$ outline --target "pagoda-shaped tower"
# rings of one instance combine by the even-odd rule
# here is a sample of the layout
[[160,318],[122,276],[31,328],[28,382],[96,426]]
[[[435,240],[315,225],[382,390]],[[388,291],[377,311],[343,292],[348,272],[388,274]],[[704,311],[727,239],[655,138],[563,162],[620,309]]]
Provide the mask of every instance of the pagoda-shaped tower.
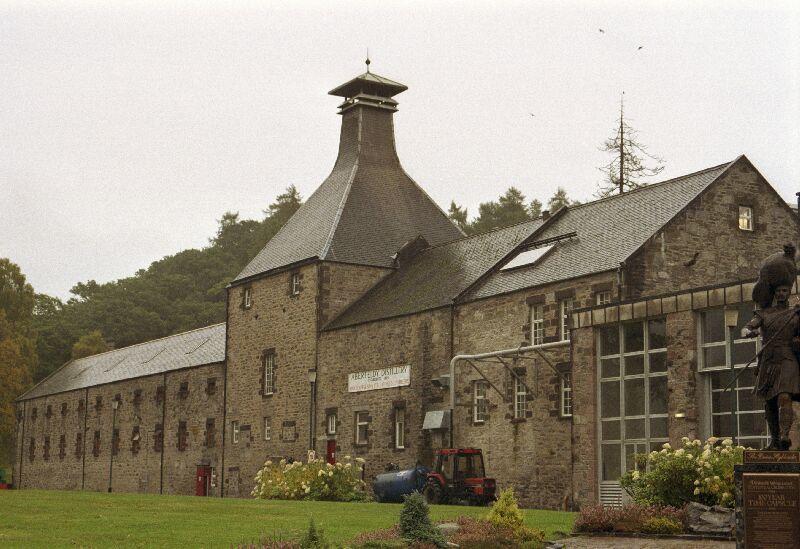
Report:
[[345,98],[338,108],[342,121],[338,155],[331,174],[234,280],[228,288],[226,402],[225,494],[248,496],[253,477],[267,456],[303,458],[309,448],[313,448],[316,428],[313,424],[317,337],[320,329],[394,268],[394,255],[407,243],[420,237],[419,242],[435,245],[464,236],[433,201],[404,171],[396,153],[393,120],[398,104],[394,98],[408,87],[370,72],[366,72],[331,90],[329,94]]

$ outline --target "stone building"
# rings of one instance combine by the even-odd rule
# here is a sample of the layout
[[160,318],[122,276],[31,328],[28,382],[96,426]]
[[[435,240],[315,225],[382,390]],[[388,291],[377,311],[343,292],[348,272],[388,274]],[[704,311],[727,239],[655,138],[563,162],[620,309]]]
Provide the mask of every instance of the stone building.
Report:
[[[228,286],[227,322],[71,362],[19,398],[14,479],[20,488],[53,488],[248,497],[256,471],[267,458],[305,458],[309,448],[331,460],[344,453],[365,458],[368,478],[392,463],[404,467],[430,463],[435,449],[450,446],[483,448],[487,471],[502,486],[513,485],[526,505],[549,508],[620,501],[619,475],[633,465],[632,455],[687,436],[734,435],[745,444],[760,446],[767,436],[763,413],[750,393],[752,375],[743,375],[734,394],[721,392],[734,369],[745,365],[757,343],[735,339],[751,312],[750,293],[760,259],[798,237],[798,218],[746,157],[627,193],[543,214],[541,218],[467,238],[402,168],[394,146],[393,117],[403,85],[367,72],[329,92],[343,98],[339,153],[330,175],[268,244]],[[472,361],[470,355],[523,347],[534,351]]]

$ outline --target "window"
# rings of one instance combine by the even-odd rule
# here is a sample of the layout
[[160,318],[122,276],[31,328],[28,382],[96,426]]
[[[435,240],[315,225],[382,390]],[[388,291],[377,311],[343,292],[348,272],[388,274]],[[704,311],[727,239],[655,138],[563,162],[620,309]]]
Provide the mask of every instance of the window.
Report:
[[217,378],[215,377],[213,378],[207,378],[206,394],[210,396],[215,394],[217,389]]
[[611,303],[612,299],[612,293],[609,289],[608,291],[600,291],[595,294],[596,305],[603,305]]
[[131,443],[131,453],[135,455],[140,451],[141,440],[140,433],[140,425],[135,425],[132,430]]
[[50,418],[52,417],[52,405],[48,404],[46,407],[45,417],[49,419]]
[[204,443],[205,447],[210,448],[214,448],[216,444],[216,437],[215,418],[206,418],[205,435],[205,439]]
[[405,436],[404,438],[405,422],[405,408],[399,407],[394,409],[394,417],[395,449],[405,449]]
[[355,413],[355,445],[364,445],[368,444],[368,436],[369,416],[367,411],[361,411]]
[[94,457],[99,457],[101,450],[101,444],[100,431],[94,431],[93,444],[93,448],[92,452]]
[[473,419],[474,423],[484,423],[487,418],[487,405],[486,396],[488,384],[485,380],[479,380],[474,383],[473,392]]
[[753,216],[753,208],[749,206],[741,206],[740,204],[739,208],[738,223],[739,229],[747,231],[754,231]]
[[519,377],[514,377],[514,419],[521,419],[525,417],[527,402],[527,389],[525,385]]
[[134,406],[138,406],[141,404],[142,398],[142,390],[140,389],[135,389],[133,393],[133,397],[132,402]]
[[337,431],[337,414],[334,412],[327,414],[327,435],[335,435]]
[[232,438],[232,442],[235,444],[239,442],[240,429],[239,425],[239,421],[232,421],[231,424]]
[[717,437],[734,437],[737,444],[755,448],[763,447],[770,442],[762,403],[752,391],[755,381],[752,368],[739,376],[732,390],[725,391],[734,374],[738,374],[760,348],[759,338],[740,338],[741,330],[752,317],[753,303],[746,303],[728,309],[728,314],[736,314],[736,328],[726,327],[726,311],[722,309],[710,309],[703,312],[700,319],[700,370],[703,375],[707,398],[710,421],[706,425],[706,432]]
[[528,265],[531,265],[535,263],[545,256],[549,251],[553,249],[554,245],[545,246],[522,251],[501,268],[501,270],[508,270]]
[[296,425],[294,421],[284,421],[282,425],[280,439],[285,442],[289,441],[289,442],[297,440],[297,430]]
[[180,451],[185,451],[188,447],[188,438],[187,421],[179,421],[179,424],[177,434],[177,449]]
[[29,461],[33,463],[35,456],[35,438],[31,437],[29,443]]
[[61,405],[61,409],[60,410],[62,417],[66,416],[68,409],[67,403],[65,402],[64,401]]
[[78,407],[77,410],[79,414],[82,414],[84,412],[85,408],[85,403],[83,399],[79,399],[78,403]]
[[183,400],[187,398],[189,394],[189,385],[187,381],[185,381],[180,383],[178,394],[179,398]]
[[268,417],[264,417],[264,440],[267,441],[271,440],[271,419]]
[[243,304],[244,308],[247,309],[251,308],[252,304],[252,290],[249,286],[244,289]]
[[31,413],[31,420],[35,421],[37,419],[38,413],[37,407],[33,407]]
[[76,433],[75,447],[75,451],[74,453],[76,458],[81,458],[83,455],[83,433]]
[[560,325],[560,333],[561,341],[569,341],[570,337],[569,327],[570,325],[570,315],[574,307],[574,298],[569,298],[561,301],[559,305],[560,317],[561,320]]
[[544,316],[543,312],[544,308],[543,305],[533,305],[531,308],[531,339],[532,345],[539,345],[544,343]]
[[275,393],[275,356],[274,352],[269,352],[264,355],[263,372],[263,395],[271,395]]
[[294,296],[299,295],[301,289],[300,282],[300,273],[293,273],[291,276],[291,295]]
[[635,455],[659,449],[668,438],[666,338],[666,324],[664,318],[638,322],[630,322],[606,326],[599,330],[599,398],[601,451],[600,456],[601,481],[617,481],[623,473],[636,468]]
[[48,461],[50,457],[50,438],[49,436],[45,436],[44,441],[44,445],[43,460]]
[[119,453],[120,443],[120,436],[119,429],[115,428],[112,433],[112,455],[116,455]]
[[160,453],[163,451],[163,443],[164,439],[163,424],[156,424],[154,431],[154,446],[153,448],[155,452]]
[[102,396],[97,396],[96,399],[95,406],[95,410],[98,412],[102,410],[103,406]]
[[157,387],[155,397],[156,404],[159,405],[163,403],[164,402],[165,394],[165,388],[163,385]]
[[61,436],[60,434],[59,445],[59,455],[58,453],[59,460],[63,460],[66,456],[66,438],[64,434],[62,434]]
[[570,372],[565,372],[560,379],[561,391],[560,390],[561,398],[560,413],[562,417],[572,417],[572,397],[571,374]]

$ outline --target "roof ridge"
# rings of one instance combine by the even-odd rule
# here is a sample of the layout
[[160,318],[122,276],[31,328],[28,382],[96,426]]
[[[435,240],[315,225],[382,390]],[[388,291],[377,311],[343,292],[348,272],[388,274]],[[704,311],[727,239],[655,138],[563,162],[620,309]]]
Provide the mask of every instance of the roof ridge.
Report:
[[478,233],[467,235],[445,242],[430,246],[419,252],[423,253],[429,250],[453,244],[475,238],[489,235],[489,234],[497,232],[536,221],[542,219],[542,215],[538,217],[508,225],[493,228],[480,233]]
[[181,332],[174,334],[137,343],[123,347],[91,355],[77,359],[73,359],[67,362],[76,362],[87,358],[91,358],[113,353],[122,351],[136,347],[176,337],[198,331],[213,328],[227,323],[225,322],[224,322],[214,324]]
[[575,205],[569,205],[568,208],[572,210],[591,205],[604,201],[608,201],[629,195],[633,193],[640,192],[655,187],[677,182],[677,181],[729,166],[735,162],[738,158],[715,166],[706,168],[678,176],[662,181],[643,185],[639,187],[620,194],[616,193],[611,195]]

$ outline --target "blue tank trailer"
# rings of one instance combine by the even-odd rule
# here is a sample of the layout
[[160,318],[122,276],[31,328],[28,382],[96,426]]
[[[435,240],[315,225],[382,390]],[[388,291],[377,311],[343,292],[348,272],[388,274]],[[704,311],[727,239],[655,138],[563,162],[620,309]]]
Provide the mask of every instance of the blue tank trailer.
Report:
[[404,496],[417,491],[423,494],[429,504],[454,503],[465,503],[471,505],[486,505],[496,499],[496,480],[485,476],[484,464],[481,449],[465,448],[462,449],[441,449],[436,452],[434,469],[418,465],[412,469],[388,472],[377,475],[373,483],[374,498],[379,502],[401,502]]

